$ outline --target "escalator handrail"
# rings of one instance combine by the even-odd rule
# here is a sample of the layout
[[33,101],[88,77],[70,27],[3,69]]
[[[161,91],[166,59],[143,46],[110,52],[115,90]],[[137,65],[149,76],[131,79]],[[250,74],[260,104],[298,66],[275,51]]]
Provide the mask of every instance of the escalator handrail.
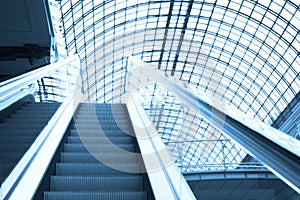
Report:
[[227,112],[219,108],[203,98],[196,95],[185,87],[181,82],[174,82],[172,79],[162,75],[152,67],[132,58],[133,63],[138,70],[139,76],[146,75],[148,80],[155,81],[161,84],[175,94],[181,101],[195,112],[201,114],[204,118],[212,123],[218,129],[234,140],[250,152],[256,159],[262,163],[272,172],[296,191],[300,194],[300,141],[262,122],[252,119],[248,116],[244,116],[239,113]]
[[43,67],[34,70],[0,83],[0,106],[1,110],[5,108],[6,105],[13,103],[19,99],[12,98],[13,96],[17,96],[19,92],[20,93],[24,91],[23,90],[28,88],[31,84],[40,79],[46,76],[50,73],[55,71],[66,65],[67,65],[72,62],[76,62],[80,63],[79,57],[76,55],[72,56],[70,56],[66,58],[61,58],[58,62],[52,63]]
[[167,149],[154,127],[151,121],[140,104],[136,102],[132,95],[126,103],[130,118],[133,125],[146,170],[148,175],[153,193],[156,199],[172,199],[176,200],[183,199],[190,199],[188,200],[196,199],[195,197],[179,169],[175,164],[170,155]]

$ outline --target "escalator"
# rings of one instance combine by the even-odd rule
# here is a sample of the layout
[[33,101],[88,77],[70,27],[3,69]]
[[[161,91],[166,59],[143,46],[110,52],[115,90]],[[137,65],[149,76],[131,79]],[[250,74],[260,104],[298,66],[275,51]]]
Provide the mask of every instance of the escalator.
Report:
[[[56,103],[39,103],[29,102],[10,107],[0,113],[0,123],[1,133],[0,138],[1,146],[1,178],[0,199],[27,199],[62,200],[103,199],[107,200],[130,199],[180,199],[184,196],[190,196],[184,199],[195,199],[190,197],[192,193],[175,165],[166,165],[159,159],[166,158],[158,151],[163,143],[159,139],[159,135],[153,135],[149,138],[142,140],[140,136],[151,130],[143,128],[131,118],[135,117],[125,104],[100,104],[80,103],[74,112],[72,104],[67,101],[62,104]],[[159,168],[151,171],[145,170],[145,165],[148,169],[154,166]],[[70,116],[66,121],[62,120],[66,115]],[[148,156],[146,151],[155,153]],[[157,144],[152,141],[156,140]],[[73,109],[65,109],[69,107]]]
[[2,184],[11,172],[28,149],[35,140],[60,105],[60,103],[42,103],[26,102],[22,102],[12,108],[12,107],[1,112],[0,135],[0,179]]
[[[153,199],[153,195],[146,174],[136,173],[129,173],[124,170],[124,172],[114,169],[100,162],[95,156],[101,154],[101,158],[109,160],[109,165],[122,165],[124,169],[135,169],[139,170],[143,163],[132,154],[117,154],[111,151],[111,146],[105,142],[100,142],[107,138],[115,145],[127,152],[139,152],[135,138],[125,132],[133,134],[133,129],[127,111],[126,106],[121,104],[81,104],[76,112],[74,120],[71,123],[67,132],[66,141],[63,145],[63,151],[59,153],[59,161],[55,165],[55,174],[50,175],[50,183],[48,191],[44,191],[44,200],[55,200],[62,199],[66,200],[97,199]],[[98,124],[93,124],[90,120],[92,114],[95,113]],[[105,135],[99,135],[99,127],[100,127]],[[114,110],[117,115],[113,117],[113,110]],[[115,117],[118,118],[116,123]]]

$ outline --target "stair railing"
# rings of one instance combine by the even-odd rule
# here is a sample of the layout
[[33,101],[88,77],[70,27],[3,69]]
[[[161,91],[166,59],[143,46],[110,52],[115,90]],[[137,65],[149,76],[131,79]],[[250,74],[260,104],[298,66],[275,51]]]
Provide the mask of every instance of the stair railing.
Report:
[[128,72],[132,76],[131,80],[127,80],[129,86],[135,89],[139,87],[140,83],[137,81],[140,80],[158,82],[171,91],[186,105],[196,112],[201,114],[205,119],[209,121],[218,129],[234,140],[250,152],[258,160],[266,166],[269,170],[286,183],[297,192],[300,193],[300,141],[264,123],[231,111],[225,112],[225,110],[200,97],[196,96],[187,85],[182,82],[164,76],[160,73],[152,66],[147,65],[141,61],[130,56],[129,60],[131,63],[132,69]]
[[150,182],[153,193],[156,199],[172,199],[176,200],[185,199],[190,199],[188,200],[196,199],[182,174],[169,153],[165,145],[158,134],[151,121],[147,115],[141,104],[135,100],[131,95],[127,100],[126,103],[129,114],[136,136],[144,163]]
[[72,62],[77,63],[80,65],[79,57],[77,56],[71,56],[64,59],[62,59],[57,62],[48,65],[29,72],[8,80],[0,83],[0,110],[2,110],[20,99],[25,96],[32,92],[32,88],[36,81],[48,75],[52,72],[59,69],[64,67]]

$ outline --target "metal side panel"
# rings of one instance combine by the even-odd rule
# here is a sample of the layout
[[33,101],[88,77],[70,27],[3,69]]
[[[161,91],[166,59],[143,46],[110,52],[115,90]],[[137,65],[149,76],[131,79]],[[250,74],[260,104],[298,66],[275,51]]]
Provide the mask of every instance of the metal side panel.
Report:
[[143,159],[145,166],[152,188],[154,195],[156,199],[196,199],[185,179],[172,159],[166,147],[161,140],[156,131],[152,123],[145,112],[140,104],[135,102],[132,96],[126,103],[127,107],[135,132],[139,146]]

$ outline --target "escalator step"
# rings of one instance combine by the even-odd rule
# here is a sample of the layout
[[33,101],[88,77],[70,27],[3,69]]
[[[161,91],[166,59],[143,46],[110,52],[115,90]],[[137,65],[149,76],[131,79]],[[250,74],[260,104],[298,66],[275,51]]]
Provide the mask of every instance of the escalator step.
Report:
[[20,151],[3,151],[1,148],[1,158],[3,162],[4,160],[6,165],[7,163],[8,162],[15,161],[20,159],[23,155],[24,154]]
[[57,107],[61,105],[61,103],[59,102],[54,102],[50,103],[46,102],[29,102],[25,104],[20,108],[25,107],[32,106],[36,107],[34,106],[49,107]]
[[[70,125],[66,134],[68,134],[66,142],[63,146],[63,150],[60,154],[60,162],[55,164],[55,175],[50,177],[50,192],[44,192],[44,200],[82,200],[86,199],[99,200],[103,199],[108,200],[147,199],[148,194],[144,187],[145,174],[128,173],[124,171],[141,171],[144,166],[140,155],[133,152],[137,150],[134,136],[134,131],[128,116],[126,105],[122,104],[118,105],[104,104],[80,104],[79,108],[74,117],[74,123]],[[110,166],[125,170],[120,171],[108,166]]]
[[126,123],[130,123],[130,121],[127,117],[119,116],[118,117],[114,116],[108,116],[102,117],[104,116],[97,116],[99,115],[95,116],[91,115],[92,116],[86,115],[79,115],[75,117],[75,122],[78,123],[76,122],[81,122],[86,123],[86,121],[95,120],[99,121],[97,122],[112,121],[114,123],[116,123],[117,120],[118,123],[122,122]]
[[120,104],[122,103],[118,104],[114,104],[98,103],[94,104],[86,103],[82,103],[81,105],[80,103],[80,108],[86,108],[86,109],[90,107],[103,108],[113,107],[112,106],[115,108],[124,108],[125,106],[125,104]]
[[9,119],[5,119],[5,124],[14,124],[18,123],[19,124],[29,124],[33,122],[34,121],[38,121],[39,123],[43,123],[43,124],[48,122],[50,120],[48,119],[36,119],[24,118],[26,119],[20,118],[19,119],[13,118],[13,119],[11,118]]
[[124,137],[122,136],[132,137],[129,135],[134,135],[133,132],[134,131],[128,131],[127,133],[120,130],[103,130],[99,128],[97,131],[97,129],[95,130],[70,130],[70,136],[79,136],[78,132],[80,133],[80,137],[97,137],[105,135],[105,136],[109,138],[112,137]]
[[[97,152],[101,153],[110,152],[114,149],[111,148],[115,148],[115,146],[110,144],[98,144],[94,145],[90,144],[82,145],[84,144],[65,144],[64,147],[64,151],[67,152],[86,152],[90,151]],[[130,151],[134,151],[135,149],[135,148],[133,144],[121,144],[117,146],[123,150]],[[88,150],[86,148],[88,145]]]
[[31,136],[35,136],[40,133],[42,129],[40,128],[41,129],[33,128],[28,128],[24,129],[26,128],[20,129],[9,128],[5,129],[1,129],[1,136],[6,137],[17,137],[22,136],[20,137],[25,136],[23,137]]
[[6,152],[15,152],[17,149],[17,152],[21,152],[20,151],[22,152],[27,149],[30,145],[31,144],[26,143],[18,144],[14,143],[16,144],[6,144],[0,143],[1,147],[1,151]]
[[80,130],[84,130],[88,129],[90,130],[102,128],[100,129],[105,130],[121,130],[128,131],[132,130],[131,126],[121,126],[105,124],[100,124],[96,123],[98,124],[80,124],[72,125],[74,126],[70,128],[72,128]]
[[50,119],[55,112],[51,113],[39,113],[41,114],[34,113],[30,112],[32,113],[17,113],[11,114],[9,118],[16,119],[21,119],[28,118],[34,120],[39,118],[41,119],[45,117],[49,119]]
[[35,129],[39,129],[44,128],[47,124],[47,122],[33,121],[30,123],[12,123],[4,124],[0,124],[0,128],[1,132],[6,130],[17,129],[28,129],[30,130]]
[[94,124],[106,127],[106,126],[113,127],[119,127],[123,129],[124,128],[132,128],[131,125],[128,124],[128,122],[119,121],[117,122],[111,123],[113,122],[109,122],[105,120],[104,122],[104,120],[102,121],[88,120],[83,122],[81,121],[75,121],[76,124],[72,126],[74,127],[71,128],[76,127],[79,125],[82,126],[89,126],[92,121],[93,123]]
[[112,108],[114,107],[99,108],[95,107],[92,107],[88,108],[82,108],[78,111],[81,112],[87,112],[91,111],[104,112],[110,112],[114,111],[122,113],[124,112],[128,112],[127,111],[126,107]]
[[96,191],[115,190],[113,191],[120,190],[133,190],[135,191],[143,189],[143,177],[139,175],[134,176],[129,176],[74,176],[52,176],[50,182],[50,190],[53,191]]
[[[82,137],[74,136],[70,136],[67,138],[67,142],[72,144],[75,143],[82,143],[82,141],[89,144],[97,144],[105,142],[107,138],[95,137]],[[117,144],[126,144],[134,142],[132,137],[125,136],[123,137],[109,137],[109,139],[112,143]]]
[[[105,118],[103,119],[99,117],[95,118],[94,120],[98,119],[96,120],[99,122],[106,122],[110,124],[121,123],[127,124],[131,121],[129,119],[125,118],[116,118],[110,119],[112,118],[106,119]],[[76,123],[81,123],[86,124],[84,123],[89,123],[90,120],[89,120],[84,117],[80,117],[82,118],[76,118]]]
[[14,135],[4,136],[3,137],[1,132],[0,140],[0,144],[5,144],[22,143],[30,143],[34,141],[36,137],[35,137],[31,135],[26,137],[27,136],[17,136],[17,137]]
[[[103,164],[87,163],[57,163],[56,166],[56,175],[73,176],[77,175],[80,176],[86,176],[107,175],[121,175],[123,174],[132,175],[134,174],[122,172],[114,169]],[[136,163],[136,164],[131,163],[129,164],[123,164],[121,168],[131,170],[136,169],[137,172],[140,168],[140,165]]]
[[114,192],[45,192],[44,196],[44,200],[117,200],[115,199],[122,200],[143,200],[147,199],[147,192],[145,191],[116,191]]
[[1,134],[0,139],[0,164],[1,162],[0,175],[1,177],[0,182],[3,182],[26,152],[35,140],[38,135],[43,129],[49,120],[58,108],[60,104],[38,103],[26,103],[13,112],[6,116],[0,125]]
[[[101,162],[99,160],[89,153],[78,153],[66,152],[62,152],[61,155],[61,162],[71,163],[72,162],[86,163],[89,162],[97,163]],[[116,163],[114,162],[120,163],[118,162],[127,163],[134,163],[138,161],[137,155],[136,157],[134,153],[131,153],[134,155],[128,154],[116,154],[108,153],[105,153],[101,154],[97,154],[96,156],[101,158],[101,160],[109,161],[112,163]]]
[[29,109],[18,110],[14,113],[12,114],[14,115],[21,115],[19,114],[26,115],[34,115],[32,114],[41,115],[50,115],[56,112],[55,111],[55,110],[46,109],[46,110],[41,108],[39,111],[39,108],[33,108]]

